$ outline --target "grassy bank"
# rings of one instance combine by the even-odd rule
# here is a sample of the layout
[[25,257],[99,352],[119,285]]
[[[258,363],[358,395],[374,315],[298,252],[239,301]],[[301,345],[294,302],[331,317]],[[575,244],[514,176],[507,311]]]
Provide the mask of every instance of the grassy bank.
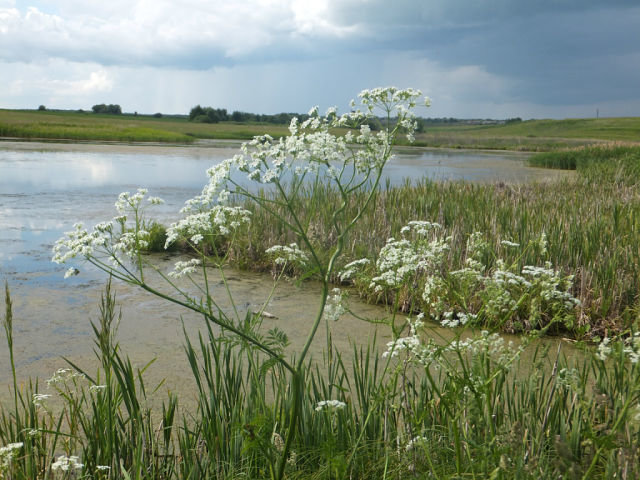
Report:
[[624,118],[546,120],[532,120],[501,125],[429,125],[425,133],[416,134],[416,145],[436,147],[520,150],[525,151],[549,151],[598,144],[604,142],[616,141],[637,143],[640,136],[640,117]]
[[[274,137],[278,137],[289,134],[287,126],[274,124],[222,122],[216,124],[194,123],[181,116],[166,116],[159,118],[149,115],[99,115],[86,112],[34,111],[0,110],[0,136],[33,139],[50,139],[95,140],[188,143],[195,138],[249,140],[255,136],[267,133]],[[536,120],[500,125],[429,125],[424,133],[416,134],[415,146],[517,150],[528,151],[548,151],[613,141],[638,142],[640,128],[640,118],[614,118],[606,119]],[[399,138],[398,144],[407,144],[406,140]]]
[[207,139],[231,139],[248,140],[259,134],[269,133],[275,136],[281,136],[288,133],[286,126],[255,124],[237,124],[229,122],[218,124],[193,123],[182,117],[160,117],[127,114],[123,115],[106,115],[83,112],[29,111],[0,110],[0,137],[9,137],[39,140],[43,139],[96,141],[143,142],[190,143],[198,138]]
[[568,149],[552,152],[541,153],[531,156],[528,160],[529,165],[536,167],[559,169],[578,170],[584,175],[591,175],[602,170],[605,178],[611,179],[615,170],[619,170],[619,179],[626,178],[634,181],[639,177],[640,171],[637,171],[639,146],[621,143],[609,143],[601,145]]

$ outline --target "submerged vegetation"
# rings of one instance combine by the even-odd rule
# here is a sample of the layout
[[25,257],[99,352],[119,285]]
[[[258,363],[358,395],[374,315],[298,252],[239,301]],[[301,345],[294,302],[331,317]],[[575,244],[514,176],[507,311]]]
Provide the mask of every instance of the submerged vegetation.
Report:
[[[3,321],[13,378],[12,400],[0,413],[0,478],[122,478],[126,479],[267,478],[343,479],[352,478],[637,478],[640,474],[640,344],[638,298],[638,150],[633,148],[600,162],[576,162],[577,176],[559,183],[520,185],[417,182],[395,187],[380,185],[382,171],[399,137],[415,140],[419,91],[388,88],[361,92],[359,108],[341,117],[331,108],[324,117],[313,111],[305,122],[291,121],[288,137],[260,136],[243,146],[242,153],[208,170],[209,184],[183,208],[184,218],[166,228],[150,220],[149,210],[162,201],[143,190],[122,193],[116,202],[117,216],[90,229],[79,224],[55,244],[54,262],[88,261],[112,277],[200,315],[205,327],[196,339],[185,334],[185,350],[196,387],[196,409],[180,413],[180,395],[170,394],[158,410],[150,407],[153,390],[144,383],[145,368],[136,370],[116,340],[119,317],[109,282],[100,307],[100,321],[93,325],[97,369],[69,363],[49,380],[45,391],[36,381],[19,390],[13,350],[14,320],[7,286]],[[308,318],[308,336],[301,350],[289,352],[286,332],[261,325],[263,309],[246,312],[228,288],[223,267],[230,264],[272,270],[275,283],[287,275],[318,279],[320,295],[318,310]],[[335,350],[330,325],[348,311],[348,289],[389,306],[387,318],[369,319],[391,339],[382,353],[373,344],[355,344],[348,353]],[[597,348],[565,355],[561,343],[551,351],[530,341],[542,332],[565,333],[600,341]],[[193,257],[165,273],[147,253],[164,243],[165,249],[179,244],[191,250]],[[457,330],[453,341],[426,337],[430,319]],[[216,268],[233,308],[224,309],[210,287]],[[309,356],[310,342],[324,331],[326,346],[322,359]],[[381,111],[388,121],[379,132],[372,132],[365,120]],[[503,340],[497,329],[523,333],[517,344]],[[240,170],[258,188],[247,188],[230,173]],[[335,130],[347,126],[355,133],[336,137]],[[72,266],[66,276],[80,273]]]

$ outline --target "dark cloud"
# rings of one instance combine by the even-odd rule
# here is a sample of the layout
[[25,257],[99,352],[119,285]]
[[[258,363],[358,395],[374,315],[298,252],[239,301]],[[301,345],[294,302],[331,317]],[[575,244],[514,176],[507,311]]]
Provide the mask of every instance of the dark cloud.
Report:
[[[305,5],[290,3],[233,2],[194,0],[183,2],[156,0],[154,4],[116,0],[97,4],[80,0],[24,0],[0,14],[0,62],[43,64],[51,58],[115,68],[170,70],[201,79],[201,74],[228,70],[262,72],[272,78],[272,99],[314,97],[314,92],[327,90],[327,97],[351,97],[359,89],[386,83],[416,86],[447,100],[447,108],[465,103],[465,108],[515,108],[519,105],[555,108],[610,102],[630,105],[637,104],[640,79],[640,9],[637,0],[539,0],[526,2],[514,0],[362,0],[333,0]],[[473,102],[475,95],[485,100],[485,106]],[[283,80],[290,70],[296,78]]]

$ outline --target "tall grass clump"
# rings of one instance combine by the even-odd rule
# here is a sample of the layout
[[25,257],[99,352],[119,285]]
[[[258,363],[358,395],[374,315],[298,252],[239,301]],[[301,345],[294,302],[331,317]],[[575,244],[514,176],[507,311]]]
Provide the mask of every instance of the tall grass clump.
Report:
[[124,124],[115,120],[111,123],[106,122],[100,123],[89,123],[78,121],[74,123],[49,119],[48,121],[22,124],[16,124],[0,122],[0,137],[13,137],[34,140],[48,139],[63,140],[98,141],[145,142],[184,143],[191,143],[195,140],[186,134],[138,125]]
[[640,153],[640,148],[636,145],[632,145],[620,143],[608,143],[608,144],[592,146],[585,146],[551,152],[539,153],[531,156],[528,160],[529,165],[536,167],[586,171],[595,165],[602,166],[609,166],[613,168],[627,165],[636,162]]

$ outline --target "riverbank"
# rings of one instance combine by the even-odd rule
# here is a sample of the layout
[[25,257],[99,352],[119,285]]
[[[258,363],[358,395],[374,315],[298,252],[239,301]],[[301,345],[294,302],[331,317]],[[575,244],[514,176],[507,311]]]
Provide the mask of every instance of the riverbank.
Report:
[[[176,143],[186,145],[205,139],[244,141],[259,135],[268,134],[276,138],[289,135],[288,125],[261,123],[220,122],[213,124],[189,122],[187,117],[175,116],[158,117],[150,115],[98,115],[87,112],[7,110],[0,109],[0,137],[10,137],[35,140],[146,142]],[[614,141],[638,142],[640,127],[640,117],[620,118],[547,120],[530,120],[512,123],[490,125],[457,123],[445,124],[426,124],[423,132],[416,133],[414,145],[424,147],[503,150],[538,152],[593,145]],[[398,138],[398,145],[408,145],[406,139]],[[338,129],[335,134],[342,135],[346,133],[346,129]]]

